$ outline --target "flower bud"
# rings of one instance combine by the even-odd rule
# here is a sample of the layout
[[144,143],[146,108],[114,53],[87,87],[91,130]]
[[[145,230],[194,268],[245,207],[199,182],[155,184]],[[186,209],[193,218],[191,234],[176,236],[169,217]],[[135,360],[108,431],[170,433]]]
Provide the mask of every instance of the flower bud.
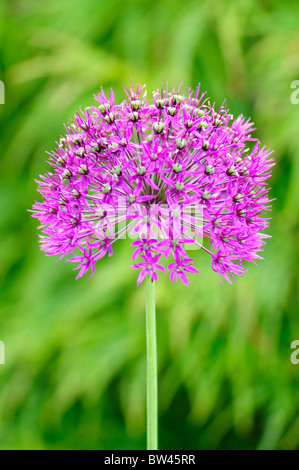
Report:
[[210,199],[211,195],[212,194],[208,191],[206,190],[204,191],[203,191],[202,195],[202,199],[206,200]]
[[134,122],[138,121],[139,117],[138,112],[134,111],[136,112],[132,112],[128,114],[129,119],[133,122]]
[[209,150],[209,142],[206,140],[204,140],[202,144],[202,148],[207,151]]
[[89,148],[89,152],[91,153],[95,153],[99,151],[99,146],[95,143],[93,143]]
[[202,129],[206,129],[208,127],[208,123],[206,121],[202,121],[198,123],[197,128],[200,132]]
[[76,155],[82,158],[85,156],[85,151],[83,147],[81,147],[76,150]]
[[153,124],[153,128],[154,130],[157,134],[161,134],[163,132],[164,128],[164,123],[160,122],[156,122]]
[[155,105],[156,103],[156,107],[159,109],[163,109],[164,105],[164,101],[161,99],[157,99]]
[[236,175],[236,171],[234,166],[233,165],[229,168],[228,169],[226,173],[227,173],[227,175],[231,176]]
[[99,218],[103,218],[105,215],[105,211],[101,208],[100,207],[97,211],[97,215]]
[[60,157],[59,157],[56,162],[58,166],[64,167],[66,164],[66,160],[64,158]]
[[104,184],[102,188],[102,192],[105,194],[107,194],[111,191],[111,187],[109,183],[105,183],[107,184]]
[[133,100],[131,103],[131,105],[134,110],[138,110],[140,108],[141,102],[140,100]]
[[113,152],[117,151],[118,147],[118,144],[114,142],[108,145],[108,149]]
[[72,226],[76,226],[80,223],[79,222],[77,219],[73,218],[72,219],[71,217],[70,222]]
[[181,169],[183,168],[181,164],[177,163],[175,163],[172,168],[175,173],[179,173],[183,170]]
[[187,143],[186,139],[178,138],[176,141],[176,145],[178,149],[184,149],[182,148],[186,147]]
[[98,108],[102,114],[104,114],[110,109],[110,105],[109,103],[105,103],[100,105],[99,106]]
[[215,168],[211,165],[207,165],[205,169],[205,173],[208,175],[210,175],[214,174],[215,170]]
[[75,198],[79,198],[80,197],[80,193],[75,189],[73,189],[72,192],[73,197]]
[[73,135],[75,136],[71,136],[73,137],[71,138],[74,145],[79,145],[81,142],[81,140],[79,136]]
[[187,120],[185,123],[185,127],[188,129],[190,129],[193,125],[193,121],[191,120]]
[[174,107],[171,107],[167,108],[167,114],[171,116],[174,116],[176,113],[176,108]]
[[104,105],[102,104],[98,106],[99,111],[103,114],[105,114],[106,110]]
[[116,166],[111,170],[113,174],[115,174],[119,176],[121,173],[121,167],[118,165]]
[[88,173],[88,169],[86,165],[85,164],[81,164],[78,170],[78,172],[79,174],[84,175]]
[[137,167],[137,173],[141,176],[143,176],[146,172],[146,167],[142,166],[141,165],[138,169]]
[[178,191],[180,191],[184,189],[184,183],[180,182],[177,182],[175,185],[175,189]]
[[173,94],[172,100],[174,104],[181,103],[183,101],[183,97],[181,95],[175,94],[174,96]]
[[246,215],[246,211],[243,207],[243,209],[241,209],[237,211],[237,215],[240,217],[245,217]]
[[134,203],[136,199],[136,196],[133,194],[129,194],[129,196],[127,196],[127,201],[130,203]]
[[64,178],[69,179],[72,175],[69,169],[66,168],[63,173],[62,175]]
[[112,124],[113,123],[115,119],[115,115],[111,112],[106,116],[105,116],[104,120],[105,118],[105,120],[108,124]]
[[195,111],[197,117],[199,118],[203,116],[204,116],[205,112],[201,109],[197,109],[196,112]]

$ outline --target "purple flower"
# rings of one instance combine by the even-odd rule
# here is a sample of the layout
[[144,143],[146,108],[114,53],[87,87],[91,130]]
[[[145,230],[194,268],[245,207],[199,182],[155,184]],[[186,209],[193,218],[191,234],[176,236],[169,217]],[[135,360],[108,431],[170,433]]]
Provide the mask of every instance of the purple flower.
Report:
[[193,266],[192,265],[193,259],[187,257],[183,259],[180,256],[176,251],[174,254],[175,263],[170,263],[168,267],[168,271],[171,271],[170,275],[170,279],[172,282],[176,282],[179,278],[184,284],[188,286],[188,279],[186,275],[187,271],[189,273],[199,273],[199,271]]
[[[68,125],[66,135],[60,139],[57,149],[50,154],[49,162],[53,170],[40,178],[38,189],[44,200],[34,204],[33,216],[39,219],[41,248],[47,255],[58,255],[59,259],[74,253],[67,261],[77,263],[78,278],[90,269],[93,275],[96,261],[106,255],[112,256],[112,246],[116,240],[137,234],[139,239],[132,242],[134,267],[141,269],[138,279],[138,285],[148,273],[153,281],[157,279],[157,270],[165,271],[159,260],[173,258],[168,266],[171,282],[179,280],[188,285],[186,273],[198,273],[186,251],[188,246],[201,248],[211,256],[212,268],[228,281],[245,272],[244,261],[256,262],[268,236],[261,232],[269,225],[269,219],[262,216],[270,209],[267,182],[274,164],[269,150],[261,146],[259,141],[251,136],[253,123],[241,116],[234,120],[224,104],[217,110],[197,89],[184,95],[178,90],[155,91],[151,101],[146,99],[145,86],[140,86],[126,90],[126,100],[116,105],[113,92],[107,98],[102,90],[96,97],[97,106],[89,107]],[[210,247],[203,246],[202,237],[209,241]]]
[[131,267],[134,268],[141,269],[137,281],[137,285],[138,285],[142,282],[146,275],[150,276],[152,282],[157,280],[157,274],[156,270],[158,269],[163,271],[164,273],[165,271],[164,267],[161,264],[157,263],[161,255],[160,254],[153,257],[148,253],[144,255],[140,255],[143,260],[142,262],[136,263]]

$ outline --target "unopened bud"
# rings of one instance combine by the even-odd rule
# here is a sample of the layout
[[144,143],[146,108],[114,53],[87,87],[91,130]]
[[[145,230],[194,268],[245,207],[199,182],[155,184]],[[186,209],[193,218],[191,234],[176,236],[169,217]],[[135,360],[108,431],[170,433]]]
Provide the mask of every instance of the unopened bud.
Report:
[[172,99],[174,104],[181,103],[183,101],[183,97],[180,95],[176,94],[175,96],[174,94]]
[[162,133],[164,129],[164,123],[160,122],[155,122],[153,125],[153,127],[154,131],[158,134]]
[[108,145],[108,149],[113,152],[113,151],[115,152],[118,148],[118,144],[116,143],[112,143]]
[[204,116],[205,112],[201,109],[197,109],[196,112],[196,116],[199,118],[203,116]]
[[164,105],[164,101],[161,99],[157,99],[156,102],[156,107],[159,109],[163,109]]
[[167,108],[167,114],[171,116],[174,116],[176,112],[176,108],[174,107],[171,107]]
[[245,217],[246,213],[246,210],[244,208],[239,210],[238,209],[237,213],[239,217]]
[[89,148],[89,152],[92,153],[97,153],[95,152],[99,151],[99,146],[96,144],[91,144],[91,146]]
[[78,173],[82,175],[83,175],[88,173],[88,169],[86,165],[84,164],[80,166],[78,170]]
[[177,182],[175,185],[175,189],[178,191],[180,191],[184,189],[184,183],[180,182]]
[[143,176],[146,172],[146,167],[142,166],[141,165],[138,169],[137,167],[137,173],[141,176]]
[[112,169],[112,173],[118,175],[118,177],[121,173],[121,167],[118,165],[116,166]]
[[131,121],[134,122],[138,121],[139,117],[138,112],[135,111],[135,112],[128,113],[130,114],[128,116]]
[[226,173],[230,176],[236,175],[236,171],[234,166],[233,165],[229,168],[228,169]]
[[102,188],[102,192],[105,194],[107,194],[111,191],[111,187],[109,183],[105,183],[107,184],[104,184]]
[[175,173],[179,173],[183,170],[181,169],[183,168],[181,164],[177,163],[175,163],[172,168]]
[[82,158],[85,156],[85,151],[83,147],[81,147],[76,150],[76,155]]
[[106,116],[105,116],[104,120],[105,118],[105,120],[108,124],[112,124],[114,122],[115,118],[114,114],[111,112]]
[[137,197],[133,194],[129,194],[129,196],[127,196],[127,199],[129,203],[131,203],[135,202],[136,198]]
[[187,143],[186,139],[180,138],[179,137],[176,141],[176,145],[178,149],[184,149],[182,148],[186,147]]
[[131,103],[132,108],[136,110],[138,110],[140,108],[141,102],[140,100],[133,100]]
[[73,189],[72,192],[73,197],[75,198],[79,198],[80,197],[80,193],[75,189]]
[[56,162],[58,166],[64,167],[66,164],[65,158],[64,160],[62,157],[60,157],[56,160],[58,161]]
[[98,106],[100,107],[98,107],[101,113],[104,114],[110,109],[110,105],[109,103],[105,103],[100,105]]
[[200,121],[202,122],[198,123],[197,128],[199,131],[203,129],[206,129],[208,127],[208,123],[205,121]]
[[212,194],[208,191],[206,190],[204,191],[203,191],[202,195],[202,199],[206,200],[210,199],[211,195]]
[[66,168],[63,173],[62,176],[65,178],[69,179],[72,175],[69,169]]
[[211,165],[207,165],[205,169],[205,173],[208,175],[210,175],[214,174],[215,170],[215,168]]
[[206,140],[204,140],[202,144],[202,148],[207,151],[208,149],[209,151],[209,142]]
[[77,226],[79,222],[78,221],[77,219],[73,218],[72,219],[71,217],[70,222],[72,226]]
[[101,208],[100,207],[97,211],[97,215],[100,219],[101,218],[105,216],[105,213],[103,209]]

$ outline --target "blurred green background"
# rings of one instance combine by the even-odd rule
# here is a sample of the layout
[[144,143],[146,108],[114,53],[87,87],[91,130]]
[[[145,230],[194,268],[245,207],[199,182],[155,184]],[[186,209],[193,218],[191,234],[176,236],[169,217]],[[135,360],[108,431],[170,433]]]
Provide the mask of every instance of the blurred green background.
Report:
[[0,336],[6,347],[6,365],[0,365],[0,449],[145,449],[145,337],[144,286],[136,288],[137,271],[127,268],[131,262],[131,250],[128,241],[122,240],[115,248],[114,257],[98,262],[95,277],[76,281],[71,265],[43,255],[38,249],[37,224],[27,211],[37,196],[35,178],[48,170],[45,151],[52,149],[63,130],[63,123],[71,119],[75,111],[91,104],[93,92],[113,86],[117,100],[123,100],[123,89],[130,81],[146,83],[149,93],[163,82],[175,88],[183,79],[185,88],[199,83],[219,106],[226,97],[230,111],[253,117],[258,129],[256,134],[264,144],[274,149],[276,162],[271,183],[274,198],[270,240],[264,251],[265,260],[250,266],[248,274],[233,285],[221,285],[218,275],[212,272],[209,257],[202,252],[194,252],[201,275],[192,275],[190,286],[174,285],[162,274],[157,285],[157,310],[159,361],[160,449],[299,449],[299,367],[290,362],[291,342],[299,338],[298,294],[299,106],[291,103],[291,82],[299,78],[299,1],[259,0],[174,0],[154,1],[54,0],[50,2],[0,0],[0,79],[5,82],[6,104],[0,106],[1,183],[0,252],[1,299]]

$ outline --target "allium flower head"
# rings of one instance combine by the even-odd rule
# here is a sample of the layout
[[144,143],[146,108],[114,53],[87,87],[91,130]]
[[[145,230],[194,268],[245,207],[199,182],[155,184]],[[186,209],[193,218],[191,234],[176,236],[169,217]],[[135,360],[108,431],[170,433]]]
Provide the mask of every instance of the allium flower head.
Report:
[[269,151],[251,136],[254,124],[241,115],[234,120],[224,104],[217,111],[199,88],[184,95],[178,90],[159,90],[153,93],[153,99],[148,101],[144,86],[132,87],[126,92],[126,100],[119,104],[115,104],[113,92],[107,98],[102,90],[95,98],[97,104],[76,115],[49,160],[53,171],[41,177],[37,187],[44,200],[34,204],[33,215],[40,220],[42,233],[40,237],[41,248],[47,255],[70,256],[66,260],[75,263],[79,278],[89,270],[94,273],[96,261],[105,256],[112,256],[112,245],[119,239],[135,235],[132,267],[140,269],[138,285],[148,273],[153,281],[157,279],[157,270],[165,271],[160,258],[170,260],[167,269],[173,282],[179,279],[188,285],[187,273],[199,273],[186,251],[188,246],[202,248],[211,258],[212,268],[229,282],[237,275],[242,275],[246,269],[242,262],[257,260],[267,235],[260,232],[270,223],[262,215],[270,209],[267,182],[274,164]]

